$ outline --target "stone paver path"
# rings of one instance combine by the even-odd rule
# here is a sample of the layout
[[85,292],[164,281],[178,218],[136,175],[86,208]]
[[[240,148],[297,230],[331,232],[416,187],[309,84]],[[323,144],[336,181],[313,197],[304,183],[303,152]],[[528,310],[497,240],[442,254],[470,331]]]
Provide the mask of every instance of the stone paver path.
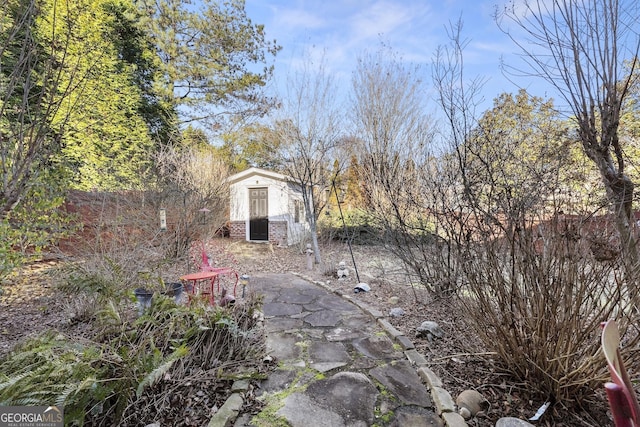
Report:
[[[394,344],[374,318],[356,305],[322,287],[290,274],[267,274],[251,278],[251,288],[264,296],[264,311],[267,334],[267,350],[279,366],[262,384],[258,393],[269,403],[269,409],[257,416],[264,423],[281,426],[283,421],[293,427],[340,427],[401,426],[405,427],[444,426],[443,420],[436,413],[428,390],[398,344]],[[256,425],[246,419],[238,419],[235,426]]]

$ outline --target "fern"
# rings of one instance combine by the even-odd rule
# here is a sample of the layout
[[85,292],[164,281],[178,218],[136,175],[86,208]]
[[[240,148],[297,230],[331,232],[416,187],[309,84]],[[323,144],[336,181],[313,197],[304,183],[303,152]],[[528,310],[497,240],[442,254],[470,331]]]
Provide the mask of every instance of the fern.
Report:
[[[5,391],[9,389],[14,386],[25,378],[26,378],[32,375],[32,371],[27,371],[10,377],[6,377],[0,385],[0,397],[4,397]],[[4,406],[8,404],[4,398],[0,402],[0,405]]]
[[46,394],[49,389],[51,374],[54,369],[51,364],[46,363],[34,369],[22,369],[17,372],[0,386],[0,401],[7,405],[17,405],[20,400],[27,399],[32,399],[37,395],[41,396]]
[[73,401],[73,398],[85,390],[89,390],[94,389],[98,381],[95,377],[87,377],[79,383],[70,384],[65,387],[63,392],[58,395],[55,401],[56,406],[69,406],[69,402]]
[[188,348],[184,345],[175,349],[165,362],[156,368],[143,378],[143,379],[138,385],[136,393],[137,398],[140,398],[146,388],[152,386],[169,371],[175,361],[187,355],[188,353]]
[[81,425],[91,420],[101,425],[117,425],[122,422],[125,411],[135,408],[137,398],[147,403],[149,388],[157,385],[168,371],[177,377],[192,371],[193,367],[213,366],[233,357],[241,360],[254,351],[253,340],[249,343],[244,329],[252,324],[240,310],[208,310],[192,306],[176,306],[170,298],[162,297],[154,298],[151,311],[131,323],[124,314],[122,300],[101,295],[101,314],[94,318],[98,335],[92,340],[78,339],[72,340],[55,330],[29,340],[0,362],[0,405],[38,405],[54,403],[65,408],[65,423]]
[[113,299],[109,299],[105,305],[104,309],[98,311],[99,319],[103,322],[108,325],[121,325],[123,322],[119,309],[116,306]]

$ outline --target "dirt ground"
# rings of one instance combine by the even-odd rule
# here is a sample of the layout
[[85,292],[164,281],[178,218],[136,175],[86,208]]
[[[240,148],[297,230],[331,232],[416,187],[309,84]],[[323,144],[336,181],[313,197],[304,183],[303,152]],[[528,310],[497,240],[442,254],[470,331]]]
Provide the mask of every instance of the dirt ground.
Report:
[[[309,271],[305,253],[298,247],[282,248],[266,244],[252,244],[219,238],[207,242],[207,251],[216,266],[233,266],[242,274],[254,275],[261,272],[296,272],[327,283],[331,286],[366,302],[387,315],[392,308],[401,308],[405,314],[399,317],[389,317],[389,321],[413,341],[417,348],[431,363],[431,367],[444,382],[444,386],[454,398],[464,389],[476,389],[492,404],[486,414],[467,421],[472,426],[493,426],[497,418],[509,416],[527,419],[534,415],[544,401],[499,369],[491,355],[477,340],[466,323],[464,314],[456,309],[454,300],[447,298],[434,298],[419,286],[411,286],[401,265],[393,256],[382,248],[369,246],[353,246],[353,252],[359,281],[370,285],[372,291],[354,294],[353,290],[358,281],[351,254],[346,244],[334,243],[321,247],[322,262]],[[67,329],[72,302],[57,290],[54,276],[46,273],[62,261],[48,260],[27,267],[21,275],[3,286],[3,292],[0,296],[0,356],[7,353],[15,344],[28,335],[52,328]],[[607,413],[607,406],[603,396],[591,406],[580,412],[569,412],[560,407],[551,407],[536,425],[573,427],[611,425]],[[444,338],[430,342],[417,336],[415,330],[425,320],[437,321],[445,332]],[[162,272],[164,281],[174,281],[194,265],[186,260]],[[336,273],[339,261],[344,261],[349,271],[349,278],[337,280]],[[250,283],[246,292],[251,291]]]

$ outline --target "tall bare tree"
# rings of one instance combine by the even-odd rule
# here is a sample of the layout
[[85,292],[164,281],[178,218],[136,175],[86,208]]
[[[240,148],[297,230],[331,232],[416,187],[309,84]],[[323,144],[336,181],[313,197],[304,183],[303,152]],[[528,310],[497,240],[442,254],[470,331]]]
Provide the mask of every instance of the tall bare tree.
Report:
[[[330,179],[339,171],[332,170],[338,147],[343,141],[343,115],[339,107],[337,88],[333,79],[326,69],[323,58],[318,65],[310,59],[304,63],[302,68],[289,79],[285,101],[275,125],[275,133],[282,143],[283,171],[297,182],[302,187],[306,216],[310,228],[315,264],[321,263],[321,258],[317,233],[317,221],[323,202],[321,194],[330,187]],[[338,169],[342,167],[338,161]]]
[[[615,217],[626,259],[635,265],[638,261],[637,240],[634,233],[632,207],[635,185],[627,174],[623,144],[619,135],[620,121],[638,63],[638,53],[640,49],[640,5],[634,0],[530,0],[522,2],[514,2],[501,13],[495,14],[499,24],[521,50],[526,63],[532,70],[528,74],[541,77],[553,86],[566,103],[575,121],[580,142],[585,153],[595,164],[599,172]],[[509,23],[515,24],[516,32],[510,31]]]
[[428,210],[425,199],[429,189],[425,184],[434,130],[431,118],[427,115],[425,75],[421,67],[409,65],[387,47],[383,47],[376,53],[363,55],[358,61],[352,81],[352,94],[351,117],[358,143],[353,147],[357,157],[367,207],[384,233],[384,242],[423,283],[427,283],[424,273],[425,244],[429,245],[433,224],[425,214]]
[[465,225],[473,223],[476,215],[472,206],[477,206],[476,197],[471,189],[475,178],[466,167],[472,154],[467,143],[472,137],[478,121],[478,109],[482,100],[481,91],[485,81],[481,76],[469,77],[464,67],[464,50],[470,41],[462,36],[463,21],[460,19],[446,27],[450,43],[439,46],[434,55],[432,69],[432,75],[436,101],[440,107],[443,118],[439,127],[443,141],[444,154],[440,156],[435,166],[435,173],[431,174],[431,188],[433,212],[437,217],[438,235],[444,236],[443,259],[436,258],[444,267],[442,272],[436,274],[440,280],[448,281],[447,287],[457,283],[460,264],[465,262],[464,257],[459,254],[464,253],[470,233]]

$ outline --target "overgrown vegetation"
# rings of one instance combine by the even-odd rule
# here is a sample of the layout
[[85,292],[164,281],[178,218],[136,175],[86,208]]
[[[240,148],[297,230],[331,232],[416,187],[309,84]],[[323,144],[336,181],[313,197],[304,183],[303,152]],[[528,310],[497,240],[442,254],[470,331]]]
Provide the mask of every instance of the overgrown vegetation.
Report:
[[[130,0],[67,1],[53,0],[0,0],[0,196],[0,251],[4,256],[0,262],[0,278],[4,278],[13,268],[30,259],[23,247],[36,251],[57,239],[58,212],[69,189],[89,191],[151,191],[162,194],[162,206],[183,207],[177,218],[180,237],[174,255],[189,246],[189,226],[201,208],[209,208],[213,216],[225,210],[202,183],[212,181],[186,182],[184,171],[201,166],[207,148],[216,183],[225,181],[210,154],[217,150],[208,145],[208,136],[191,128],[180,129],[182,123],[207,122],[206,128],[221,132],[222,124],[233,126],[244,119],[264,115],[276,102],[262,91],[273,70],[269,64],[280,48],[274,41],[266,40],[263,26],[255,24],[247,17],[243,1],[202,1],[193,8],[189,1],[177,0],[155,4]],[[194,139],[199,139],[200,150],[198,160],[186,158],[194,152],[176,154],[180,149],[193,147]],[[168,152],[184,167],[168,165]],[[219,22],[212,32],[210,22]],[[49,224],[43,223],[43,217],[49,217]],[[202,51],[210,52],[205,61]]]
[[[179,404],[208,401],[227,373],[249,365],[261,349],[252,316],[257,300],[231,311],[177,306],[166,297],[156,297],[149,313],[137,320],[132,317],[132,289],[141,286],[164,292],[163,267],[176,261],[192,268],[188,254],[195,240],[213,235],[227,218],[227,184],[229,170],[255,164],[281,169],[302,186],[316,262],[321,263],[317,237],[354,243],[380,242],[402,260],[409,275],[436,295],[454,296],[489,349],[499,355],[499,365],[537,394],[566,406],[586,404],[606,375],[598,341],[598,322],[614,317],[622,329],[630,371],[640,371],[640,358],[628,350],[638,344],[638,232],[635,218],[639,113],[637,4],[630,2],[568,1],[515,3],[496,18],[520,48],[528,65],[563,97],[569,114],[561,115],[553,101],[530,96],[526,91],[498,96],[490,110],[476,114],[482,79],[466,79],[463,68],[461,22],[448,28],[452,44],[437,49],[431,69],[442,125],[425,113],[428,76],[422,66],[413,66],[386,48],[357,61],[348,115],[337,104],[334,82],[321,64],[312,64],[291,80],[289,98],[279,101],[262,92],[273,71],[269,63],[280,47],[246,16],[243,1],[203,1],[195,10],[188,1],[142,2],[127,0],[74,1],[0,0],[0,280],[55,242],[82,227],[67,245],[84,263],[74,264],[63,287],[72,297],[70,321],[92,324],[85,340],[52,331],[25,343],[0,365],[0,401],[9,405],[55,401],[65,406],[69,422],[97,424],[151,423],[154,406],[164,408],[158,415],[168,420],[187,417]],[[201,129],[242,128],[246,118],[264,115],[277,104],[286,106],[270,125],[228,132],[217,151]],[[94,207],[92,224],[73,223],[67,214],[82,213],[88,204]],[[180,119],[207,125],[179,130]],[[71,187],[90,191],[74,199],[66,194]],[[339,191],[349,193],[347,205],[338,205]],[[345,117],[352,119],[352,134],[344,135]],[[159,229],[159,210],[166,214],[166,230]],[[324,264],[332,272],[338,259]]]
[[4,405],[48,405],[54,403],[65,407],[65,425],[86,425],[147,424],[158,421],[171,424],[179,420],[206,421],[214,404],[221,405],[232,380],[239,378],[254,378],[260,373],[264,342],[256,311],[259,307],[259,299],[251,298],[232,308],[212,308],[202,304],[177,305],[171,297],[156,294],[148,311],[138,319],[133,315],[131,295],[128,300],[122,292],[106,292],[103,286],[95,288],[96,278],[88,278],[84,293],[91,294],[98,290],[100,294],[82,318],[75,316],[72,321],[91,320],[93,335],[83,340],[54,330],[29,340],[13,351],[0,365],[0,401]]
[[[460,264],[461,283],[458,289],[460,301],[468,313],[471,326],[487,347],[496,352],[503,369],[526,383],[542,400],[555,402],[565,407],[589,407],[589,401],[594,399],[594,393],[609,376],[599,348],[600,321],[615,318],[626,337],[625,348],[634,348],[640,340],[637,327],[637,315],[634,308],[637,302],[629,292],[619,260],[598,261],[594,255],[595,244],[609,234],[587,235],[583,221],[558,217],[552,220],[495,234],[491,238],[477,240],[474,245],[465,245],[456,255],[466,262]],[[637,363],[629,361],[634,371],[640,367]]]
[[[65,423],[69,425],[145,425],[153,422],[203,424],[211,417],[211,407],[222,405],[228,394],[232,381],[239,378],[255,378],[262,375],[265,343],[259,319],[260,299],[251,295],[228,308],[212,307],[196,298],[187,306],[173,300],[170,290],[175,271],[187,272],[195,268],[187,250],[178,257],[166,256],[176,248],[176,240],[186,238],[177,230],[160,231],[155,203],[156,193],[75,194],[70,208],[88,222],[80,233],[65,243],[65,256],[74,256],[77,262],[67,261],[53,274],[59,290],[68,301],[65,312],[67,324],[26,341],[0,362],[0,403],[6,405],[58,404],[65,407]],[[138,287],[155,292],[150,308],[139,318],[134,291]],[[189,219],[191,228],[189,242],[194,236],[209,235],[211,228],[194,213]]]
[[[404,262],[407,271],[435,294],[452,296],[468,316],[469,322],[488,350],[496,353],[499,367],[528,388],[530,395],[566,408],[585,407],[589,401],[602,398],[595,393],[607,377],[606,364],[599,345],[599,322],[613,318],[621,325],[625,342],[623,353],[632,372],[640,370],[640,361],[631,351],[638,341],[637,265],[634,260],[635,227],[628,224],[629,212],[621,212],[620,186],[617,193],[590,185],[598,182],[598,171],[591,164],[600,158],[580,149],[583,128],[561,117],[552,101],[531,96],[523,90],[516,95],[504,94],[495,100],[493,108],[476,117],[475,107],[482,80],[464,78],[462,53],[465,43],[460,37],[461,23],[450,27],[451,45],[443,46],[436,54],[433,77],[446,124],[442,129],[417,114],[415,87],[402,82],[417,82],[410,70],[393,61],[372,61],[358,73],[354,88],[359,95],[355,118],[362,137],[356,149],[365,202],[385,244]],[[607,138],[619,131],[607,128],[602,144],[616,153],[606,155],[609,160],[626,156],[618,139],[612,146]],[[623,160],[617,163],[617,179],[627,184]],[[610,96],[624,97],[626,92],[616,93],[612,83]],[[626,192],[625,210],[630,205],[632,192]],[[439,131],[447,136],[442,140],[435,137]],[[598,118],[589,122],[600,127]],[[623,82],[634,80],[626,75]]]

